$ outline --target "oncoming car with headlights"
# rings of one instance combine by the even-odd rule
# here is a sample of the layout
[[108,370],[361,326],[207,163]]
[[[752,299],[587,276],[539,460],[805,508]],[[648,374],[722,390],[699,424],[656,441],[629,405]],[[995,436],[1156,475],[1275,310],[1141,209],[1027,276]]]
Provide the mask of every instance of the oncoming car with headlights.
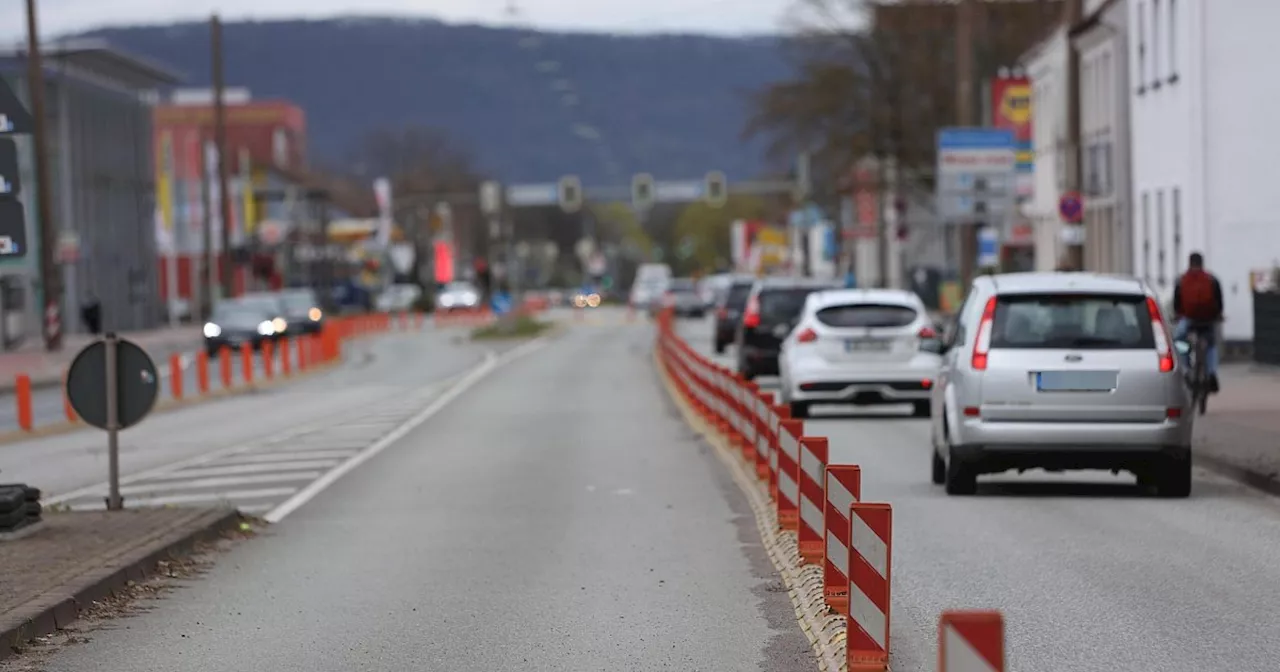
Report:
[[480,293],[475,286],[467,282],[457,281],[448,284],[437,293],[436,304],[437,309],[446,311],[469,310],[474,310],[480,307]]
[[793,417],[806,417],[812,404],[855,404],[859,405],[912,404],[915,416],[929,417],[931,392],[940,364],[939,347],[932,321],[920,298],[912,292],[891,289],[849,290],[840,289],[810,294],[806,300],[799,321],[784,341],[779,362],[782,400],[789,404]]
[[600,306],[602,300],[600,295],[595,292],[586,293],[580,292],[574,296],[573,302],[574,308],[595,308]]
[[219,302],[215,307],[209,321],[204,325],[203,332],[206,351],[212,356],[216,356],[224,346],[236,350],[247,344],[257,350],[263,343],[275,339],[277,334],[277,327],[282,320],[260,302],[231,299]]

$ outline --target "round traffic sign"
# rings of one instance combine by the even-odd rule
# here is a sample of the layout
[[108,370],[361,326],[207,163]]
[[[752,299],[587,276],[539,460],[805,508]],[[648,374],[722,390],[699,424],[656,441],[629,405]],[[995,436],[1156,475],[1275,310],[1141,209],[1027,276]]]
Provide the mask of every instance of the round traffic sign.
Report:
[[[116,360],[117,422],[119,429],[131,427],[146,417],[152,409],[158,396],[159,378],[155,364],[142,348],[130,341],[118,339]],[[68,371],[66,383],[67,398],[75,411],[87,424],[102,429],[108,429],[107,406],[107,370],[106,366],[107,340],[99,340],[88,345],[77,354]]]
[[1083,206],[1080,194],[1072,191],[1062,195],[1059,202],[1059,213],[1061,218],[1065,221],[1071,223],[1080,223],[1083,219]]

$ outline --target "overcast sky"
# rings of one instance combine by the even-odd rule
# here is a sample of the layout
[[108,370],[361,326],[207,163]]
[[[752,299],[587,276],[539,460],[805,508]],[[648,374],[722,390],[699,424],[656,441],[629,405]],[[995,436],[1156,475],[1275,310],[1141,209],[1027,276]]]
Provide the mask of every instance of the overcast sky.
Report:
[[[436,18],[451,22],[475,22],[500,25],[512,23],[506,14],[507,0],[38,0],[41,35],[50,36],[100,26],[202,19],[219,10],[225,20],[255,18],[321,17],[354,14],[387,14]],[[780,20],[792,0],[561,0],[516,0],[523,21],[542,28],[623,32],[684,31],[729,34],[778,32]],[[25,17],[20,0],[0,1],[0,39],[10,42],[24,35]]]

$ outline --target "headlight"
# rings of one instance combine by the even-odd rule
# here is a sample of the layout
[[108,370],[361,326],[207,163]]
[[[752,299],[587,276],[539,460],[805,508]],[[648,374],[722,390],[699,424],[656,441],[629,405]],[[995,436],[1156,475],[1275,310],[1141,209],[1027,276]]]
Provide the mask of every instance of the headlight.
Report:
[[275,333],[283,333],[287,328],[287,322],[282,318],[276,318],[271,321],[272,327]]
[[258,333],[265,336],[272,335],[274,331],[273,321],[262,321],[257,328]]
[[580,308],[585,307],[586,303],[586,299],[581,295],[576,295],[573,300],[574,306]]
[[601,297],[597,294],[593,293],[586,298],[587,304],[591,307],[598,307],[601,302]]
[[206,338],[215,338],[221,334],[221,330],[219,326],[211,322],[205,324],[203,328],[203,333]]
[[322,311],[318,308],[310,308],[308,315],[309,319],[313,321],[319,321],[322,317]]

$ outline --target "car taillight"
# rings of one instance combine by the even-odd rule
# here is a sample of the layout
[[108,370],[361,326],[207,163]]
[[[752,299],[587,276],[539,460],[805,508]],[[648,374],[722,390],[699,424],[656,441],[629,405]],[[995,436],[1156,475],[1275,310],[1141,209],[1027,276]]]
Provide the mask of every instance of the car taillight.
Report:
[[810,343],[816,341],[818,337],[817,333],[812,328],[806,328],[797,335],[797,341],[801,343]]
[[987,366],[996,304],[996,298],[992,297],[987,302],[976,334],[971,362],[972,368],[976,370],[986,370]]
[[1157,302],[1152,297],[1146,297],[1147,305],[1151,318],[1153,335],[1159,360],[1159,371],[1164,372],[1170,372],[1174,370],[1175,364],[1172,347],[1167,329]]
[[744,326],[753,328],[760,325],[759,300],[755,297],[751,297],[748,301],[744,311],[743,322]]
[[921,328],[917,335],[918,339],[925,340],[935,339],[937,336],[936,331],[930,327],[926,326]]

